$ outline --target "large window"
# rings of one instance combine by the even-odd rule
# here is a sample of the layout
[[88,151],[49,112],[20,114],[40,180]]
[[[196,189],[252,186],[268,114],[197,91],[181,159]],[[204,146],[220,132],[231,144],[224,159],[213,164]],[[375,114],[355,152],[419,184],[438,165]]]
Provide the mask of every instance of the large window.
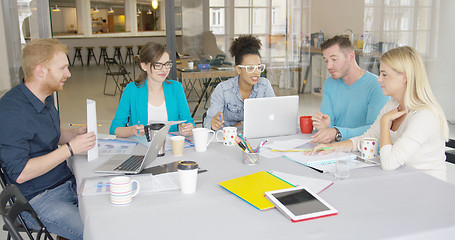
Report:
[[[373,48],[377,47],[380,52],[386,50],[391,47],[408,45],[416,48],[422,55],[427,55],[429,50],[429,41],[431,34],[430,28],[431,24],[431,19],[433,0],[365,0],[365,19],[364,30],[366,34],[367,43],[379,42],[378,46],[372,46]],[[387,49],[383,49],[384,45]]]

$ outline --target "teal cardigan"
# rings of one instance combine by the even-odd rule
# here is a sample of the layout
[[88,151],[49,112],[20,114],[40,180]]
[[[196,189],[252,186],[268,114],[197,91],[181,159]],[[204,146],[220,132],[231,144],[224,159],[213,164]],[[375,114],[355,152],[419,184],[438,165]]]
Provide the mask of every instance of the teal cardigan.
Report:
[[[131,126],[139,124],[146,125],[148,124],[148,85],[146,79],[145,84],[138,86],[133,82],[128,84],[124,90],[121,98],[114,118],[111,124],[109,132],[110,134],[114,135],[117,128],[122,127]],[[186,120],[186,123],[191,123],[195,125],[194,121],[191,117],[186,97],[181,83],[173,80],[169,80],[169,84],[164,80],[163,85],[168,121],[173,121]],[[173,132],[177,131],[177,125],[172,125],[169,131]]]

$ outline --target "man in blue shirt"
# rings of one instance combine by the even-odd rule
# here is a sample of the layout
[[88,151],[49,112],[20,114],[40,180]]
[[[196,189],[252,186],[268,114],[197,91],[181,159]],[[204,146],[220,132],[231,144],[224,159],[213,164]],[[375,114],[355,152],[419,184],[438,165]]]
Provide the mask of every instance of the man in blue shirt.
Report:
[[[68,69],[67,48],[56,39],[37,39],[27,44],[24,48],[22,54],[22,61],[25,77],[23,81],[4,95],[0,100],[0,161],[1,167],[9,184],[16,184],[37,213],[40,219],[50,232],[71,239],[82,239],[83,233],[83,224],[78,209],[75,179],[67,165],[66,158],[86,151],[93,147],[96,141],[95,133],[86,133],[86,126],[76,129],[69,130],[61,129],[59,115],[54,105],[53,93],[62,89],[65,82],[71,75]],[[23,216],[28,227],[40,229],[28,213],[24,213]]]
[[355,60],[355,56],[354,49],[349,38],[345,36],[338,35],[325,41],[321,46],[324,61],[331,76],[325,81],[323,89],[323,97],[320,109],[312,118],[314,127],[319,131],[311,137],[313,137],[313,142],[320,143],[327,143],[344,140],[360,135],[370,128],[382,108],[389,99],[389,97],[383,95],[381,87],[377,80],[377,76],[360,68]]

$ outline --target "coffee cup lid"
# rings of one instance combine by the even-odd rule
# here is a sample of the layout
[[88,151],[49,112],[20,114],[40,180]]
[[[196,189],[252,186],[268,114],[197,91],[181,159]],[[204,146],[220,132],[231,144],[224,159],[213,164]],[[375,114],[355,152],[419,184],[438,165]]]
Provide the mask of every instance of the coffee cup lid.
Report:
[[198,164],[196,162],[192,161],[182,160],[184,161],[179,161],[178,168],[180,170],[191,170],[196,169],[198,168]]

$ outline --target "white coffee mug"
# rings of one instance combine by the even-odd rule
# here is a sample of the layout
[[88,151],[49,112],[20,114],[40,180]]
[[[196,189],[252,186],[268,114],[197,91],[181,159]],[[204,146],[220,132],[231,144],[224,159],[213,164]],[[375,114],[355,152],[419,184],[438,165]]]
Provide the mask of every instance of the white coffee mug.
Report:
[[194,67],[194,62],[190,61],[188,63],[188,67],[189,69],[193,69]]
[[[237,135],[237,128],[235,127],[225,127],[221,130],[218,130],[216,133],[216,137],[217,141],[222,142],[226,146],[235,146],[236,144],[235,139]],[[222,133],[222,139],[219,138],[219,133]]]
[[[111,194],[110,199],[112,204],[117,205],[125,205],[131,203],[133,197],[134,197],[139,193],[140,187],[138,180],[134,180],[127,176],[117,176],[119,177],[114,177],[110,179],[110,192]],[[133,194],[132,190],[133,182],[136,182],[136,189]]]
[[[204,152],[206,151],[208,146],[215,136],[215,132],[206,128],[195,128],[193,129],[192,129],[195,148],[195,150],[198,152]],[[209,132],[212,133],[210,140],[208,140],[208,136]]]
[[368,160],[373,159],[377,156],[378,148],[378,140],[375,138],[364,138],[358,142],[358,148],[361,154],[360,156],[362,159],[366,159]]

